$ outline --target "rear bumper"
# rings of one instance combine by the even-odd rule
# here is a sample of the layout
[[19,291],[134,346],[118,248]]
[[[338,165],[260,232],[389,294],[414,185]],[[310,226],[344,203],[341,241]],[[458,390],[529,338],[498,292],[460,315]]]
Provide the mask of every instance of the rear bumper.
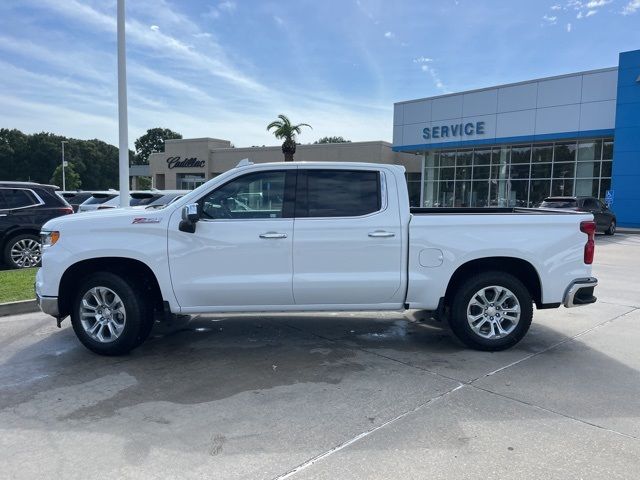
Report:
[[566,308],[576,307],[595,303],[597,299],[593,294],[594,290],[598,283],[597,278],[586,278],[574,280],[568,287],[564,297],[563,303]]

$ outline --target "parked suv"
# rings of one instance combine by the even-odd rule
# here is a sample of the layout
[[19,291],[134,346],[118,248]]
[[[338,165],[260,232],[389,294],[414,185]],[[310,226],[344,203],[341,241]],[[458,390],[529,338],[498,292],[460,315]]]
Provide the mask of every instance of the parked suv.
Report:
[[63,198],[68,202],[75,212],[77,212],[80,204],[92,197],[93,193],[88,191],[58,191],[56,193]]
[[0,252],[5,264],[12,268],[27,268],[39,265],[41,257],[40,238],[40,232],[42,225],[52,218],[73,213],[73,209],[63,198],[56,194],[57,187],[49,185],[21,182],[0,182]]
[[601,201],[593,197],[550,197],[544,199],[539,208],[546,208],[567,209],[592,213],[596,223],[597,231],[605,233],[607,235],[614,235],[617,223],[616,215]]
[[98,210],[101,205],[114,198],[118,196],[118,191],[112,190],[107,191],[93,192],[89,198],[79,205],[77,212],[79,213],[84,212]]

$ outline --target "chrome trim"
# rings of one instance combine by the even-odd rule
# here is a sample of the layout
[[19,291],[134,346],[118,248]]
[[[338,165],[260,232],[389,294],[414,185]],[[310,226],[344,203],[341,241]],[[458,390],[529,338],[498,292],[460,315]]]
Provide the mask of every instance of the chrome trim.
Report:
[[386,210],[388,204],[387,189],[387,185],[386,172],[380,169],[379,173],[380,177],[381,195],[381,207],[378,211],[382,211]]
[[583,288],[596,287],[598,283],[597,278],[584,278],[575,280],[569,285],[564,296],[563,305],[567,308],[571,308],[575,307],[584,306],[581,304],[575,304],[574,301],[575,296],[579,290]]
[[37,302],[42,312],[57,318],[59,316],[58,297],[45,297],[40,295],[36,293]]
[[369,237],[378,238],[385,238],[394,237],[396,233],[379,230],[371,232],[367,233]]
[[259,238],[266,239],[280,239],[287,238],[287,234],[285,233],[271,232],[267,232],[265,233],[259,234]]

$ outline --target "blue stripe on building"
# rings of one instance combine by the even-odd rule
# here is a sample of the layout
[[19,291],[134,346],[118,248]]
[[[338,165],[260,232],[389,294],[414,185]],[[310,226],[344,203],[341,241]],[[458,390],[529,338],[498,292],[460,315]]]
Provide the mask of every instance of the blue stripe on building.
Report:
[[612,188],[614,192],[614,208],[620,226],[633,227],[640,227],[640,50],[620,53],[619,62],[614,141],[614,156],[612,180]]

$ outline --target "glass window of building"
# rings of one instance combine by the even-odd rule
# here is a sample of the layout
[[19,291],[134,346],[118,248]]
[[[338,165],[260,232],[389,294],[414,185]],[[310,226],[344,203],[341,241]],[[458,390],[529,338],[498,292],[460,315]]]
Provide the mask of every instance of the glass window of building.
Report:
[[178,189],[183,190],[189,190],[194,189],[206,182],[204,173],[200,174],[187,174],[181,173],[176,176]]
[[603,199],[611,186],[613,140],[609,138],[570,140],[523,145],[507,145],[491,147],[479,147],[473,150],[467,149],[426,152],[425,157],[425,171],[422,188],[424,206],[491,206],[495,207],[536,206],[547,196],[570,196],[577,195],[592,196]]
[[420,201],[422,182],[421,174],[413,172],[407,172],[406,175],[407,185],[409,194],[410,206],[420,206]]

